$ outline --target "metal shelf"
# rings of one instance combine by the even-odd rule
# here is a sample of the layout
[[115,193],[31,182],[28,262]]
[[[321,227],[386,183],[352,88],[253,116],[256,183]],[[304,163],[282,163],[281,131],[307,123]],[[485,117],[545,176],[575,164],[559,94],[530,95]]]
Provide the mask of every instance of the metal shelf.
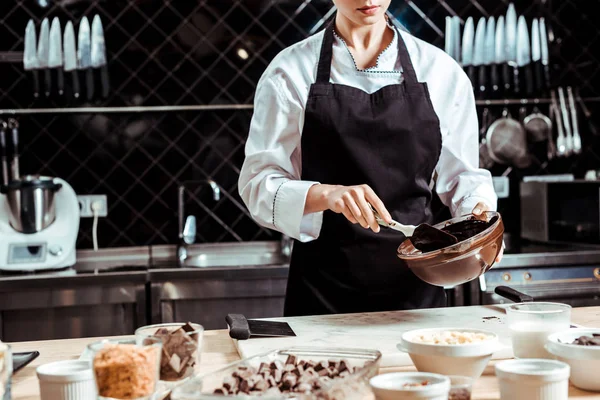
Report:
[[102,114],[115,113],[141,113],[164,112],[195,111],[241,110],[248,110],[253,109],[253,104],[217,104],[213,105],[191,105],[169,106],[144,106],[122,107],[84,107],[62,108],[38,108],[16,109],[0,109],[0,115],[17,115],[40,114],[89,114],[98,113]]
[[[485,100],[476,100],[476,104],[479,105],[489,106],[496,105],[517,105],[540,104],[549,104],[552,100],[549,98],[524,98],[522,99],[507,99]],[[600,102],[600,97],[588,97],[581,99],[585,102]]]

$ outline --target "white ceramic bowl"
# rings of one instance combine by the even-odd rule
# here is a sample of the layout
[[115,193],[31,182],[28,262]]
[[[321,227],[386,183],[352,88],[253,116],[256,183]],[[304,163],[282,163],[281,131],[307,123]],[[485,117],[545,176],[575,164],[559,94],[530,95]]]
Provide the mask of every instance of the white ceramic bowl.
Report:
[[[374,394],[377,400],[407,400],[411,399],[428,400],[447,400],[450,388],[450,378],[438,374],[415,372],[399,372],[397,373],[389,373],[376,376],[370,379],[369,383]],[[429,381],[428,385],[424,386],[404,387],[407,384],[420,383],[424,381]]]
[[[413,330],[404,333],[401,338],[401,343],[396,346],[401,351],[407,352],[419,372],[428,372],[446,375],[457,375],[470,377],[477,380],[484,371],[494,352],[498,351],[501,347],[498,337],[494,332],[484,330],[449,327],[445,328],[434,328]],[[435,344],[423,343],[416,340],[417,336],[430,334],[444,331],[454,331],[487,334],[491,339],[468,344]]]
[[97,392],[92,369],[89,361],[71,360],[50,363],[39,366],[36,371],[39,381],[41,400],[87,400],[96,398]]
[[575,329],[570,329],[552,334],[548,338],[546,345],[546,350],[560,361],[567,363],[571,369],[571,374],[570,379],[572,384],[581,389],[589,391],[600,391],[600,377],[597,375],[600,370],[600,346],[586,346],[570,344],[577,338],[581,336],[591,336],[593,333],[600,334],[600,329],[594,329],[579,328]]
[[568,400],[569,380],[570,368],[568,364],[559,361],[542,359],[516,359],[503,361],[498,363],[495,368],[499,383],[501,399],[518,400]]

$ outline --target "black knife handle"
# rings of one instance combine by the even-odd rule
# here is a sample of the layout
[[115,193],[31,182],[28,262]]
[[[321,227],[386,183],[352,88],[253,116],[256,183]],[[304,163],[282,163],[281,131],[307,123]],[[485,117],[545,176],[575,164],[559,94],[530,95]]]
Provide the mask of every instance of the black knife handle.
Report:
[[505,94],[509,94],[509,93],[511,89],[512,85],[511,86],[512,80],[510,67],[507,63],[503,63],[501,67],[502,71],[502,92]]
[[245,340],[249,339],[251,335],[249,325],[247,320],[245,316],[241,314],[228,314],[226,317],[226,322],[229,328],[229,334],[231,338],[239,340]]
[[517,303],[526,302],[533,302],[533,297],[506,286],[497,286],[495,289],[495,293],[507,299]]
[[550,66],[548,65],[543,65],[544,73],[545,88],[546,90],[550,90],[552,88],[552,84],[550,70]]
[[90,101],[93,99],[94,93],[94,83],[93,70],[92,68],[88,68],[87,70],[86,68],[86,86],[87,100]]
[[475,88],[476,82],[475,67],[474,65],[470,65],[466,67],[466,72],[468,77],[472,84],[472,87]]
[[62,96],[64,93],[64,76],[63,69],[59,67],[58,69],[57,67],[57,89],[59,96]]
[[543,66],[541,62],[542,61],[536,61],[534,64],[534,71],[535,89],[539,96],[540,95],[544,92],[545,88],[544,85]]
[[515,64],[512,65],[513,73],[513,91],[516,95],[520,93],[520,68]]
[[34,99],[39,97],[40,88],[39,79],[39,72],[36,70],[32,70],[31,73],[32,85]]
[[45,83],[44,81],[45,87],[45,95],[46,97],[50,97],[51,91],[51,71],[49,68],[45,68],[44,71],[44,75]]
[[529,63],[522,67],[524,74],[523,78],[525,82],[525,86],[527,95],[533,95],[534,89],[533,67],[531,63]]
[[78,72],[77,70],[72,70],[71,73],[73,92],[73,97],[77,99],[80,97],[80,88]]
[[110,85],[107,65],[103,65],[100,69],[101,80],[102,92],[102,98],[104,99],[108,98]]
[[491,92],[495,94],[499,93],[500,88],[499,85],[500,80],[499,77],[499,72],[498,68],[499,68],[498,64],[493,63],[495,64],[491,64],[490,69],[491,88]]
[[479,68],[478,75],[478,86],[479,94],[480,98],[484,98],[486,96],[487,76],[488,67],[483,64],[478,67]]

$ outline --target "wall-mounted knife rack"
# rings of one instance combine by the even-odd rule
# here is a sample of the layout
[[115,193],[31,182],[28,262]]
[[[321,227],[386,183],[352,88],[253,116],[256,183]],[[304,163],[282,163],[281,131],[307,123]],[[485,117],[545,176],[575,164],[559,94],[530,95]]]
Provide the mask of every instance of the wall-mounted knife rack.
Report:
[[[210,105],[188,105],[166,106],[143,106],[121,107],[87,107],[65,108],[36,108],[14,109],[0,109],[0,115],[19,115],[42,114],[91,114],[140,113],[163,112],[200,111],[244,110],[251,110],[254,108],[252,104],[212,104]],[[541,104],[549,104],[552,100],[548,98],[526,98],[524,99],[508,99],[486,100],[477,100],[475,105],[484,106],[522,105]],[[586,97],[581,99],[586,103],[595,102],[600,102],[600,97]]]

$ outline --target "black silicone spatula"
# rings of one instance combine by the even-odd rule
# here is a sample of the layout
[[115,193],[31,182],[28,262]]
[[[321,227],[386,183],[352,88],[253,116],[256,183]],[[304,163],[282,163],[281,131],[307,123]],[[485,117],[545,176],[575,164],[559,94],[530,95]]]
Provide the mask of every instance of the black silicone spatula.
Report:
[[228,314],[226,317],[226,321],[229,328],[229,334],[231,338],[239,340],[245,340],[254,337],[270,337],[297,336],[288,324],[284,322],[253,320],[248,320],[243,314]]

